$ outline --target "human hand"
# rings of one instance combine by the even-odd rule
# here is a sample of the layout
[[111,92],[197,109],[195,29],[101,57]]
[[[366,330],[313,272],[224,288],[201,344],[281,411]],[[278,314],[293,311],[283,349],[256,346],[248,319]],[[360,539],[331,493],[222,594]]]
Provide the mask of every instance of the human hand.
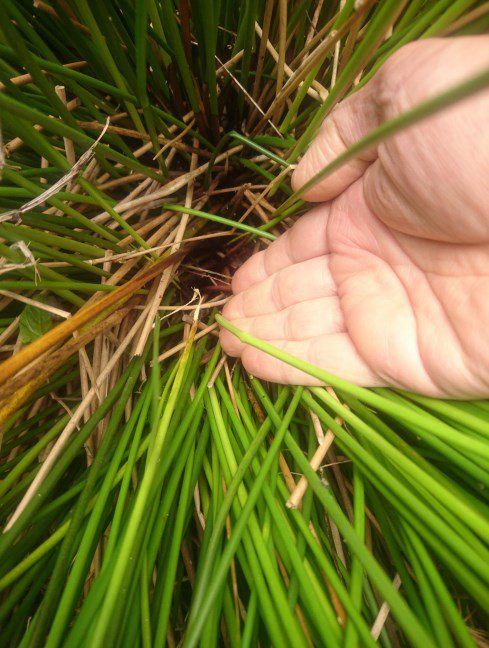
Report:
[[[304,199],[321,202],[267,249],[254,255],[235,274],[232,285],[235,294],[222,313],[238,327],[308,362],[361,386],[391,385],[433,396],[463,398],[489,396],[489,91],[484,91],[406,130],[342,167],[304,194]],[[395,116],[489,66],[489,36],[477,36],[448,40],[436,39],[413,43],[396,52],[365,87],[338,105],[325,120],[318,135],[294,172],[291,183],[296,190],[329,162],[385,120]],[[253,376],[288,384],[318,384],[315,379],[254,348],[244,345],[225,329],[220,333],[223,348],[229,355],[240,356],[245,367]]]

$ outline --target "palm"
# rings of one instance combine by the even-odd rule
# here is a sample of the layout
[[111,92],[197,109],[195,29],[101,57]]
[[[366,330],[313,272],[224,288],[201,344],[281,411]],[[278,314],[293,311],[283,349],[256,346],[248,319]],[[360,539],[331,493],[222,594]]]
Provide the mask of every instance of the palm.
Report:
[[[489,325],[489,282],[481,272],[488,255],[486,247],[434,241],[404,234],[383,224],[365,204],[361,179],[354,184],[330,205],[316,207],[267,250],[252,257],[235,275],[233,286],[237,295],[225,308],[224,315],[241,327],[291,353],[344,378],[365,385],[391,384],[432,395],[461,396],[487,393],[489,348],[478,334],[485,308],[485,322]],[[313,379],[250,347],[246,347],[224,330],[221,335],[226,350],[233,355],[241,355],[246,368],[256,376],[280,382],[314,384]]]
[[[438,241],[402,233],[382,223],[368,208],[363,199],[360,180],[348,190],[331,212],[327,228],[331,273],[336,287],[345,329],[360,357],[381,381],[428,394],[461,396],[487,393],[489,357],[489,347],[482,332],[489,326],[489,283],[487,275],[488,246]],[[341,208],[347,201],[349,205],[348,211]]]

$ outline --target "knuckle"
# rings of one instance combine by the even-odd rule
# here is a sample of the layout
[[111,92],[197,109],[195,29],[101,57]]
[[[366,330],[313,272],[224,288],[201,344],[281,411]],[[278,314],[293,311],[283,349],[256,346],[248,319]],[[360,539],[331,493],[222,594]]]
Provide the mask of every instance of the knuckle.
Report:
[[292,228],[285,233],[284,238],[284,251],[288,258],[291,262],[295,262],[295,253],[298,248],[296,239],[297,237],[297,231]]
[[379,215],[387,212],[394,207],[391,187],[387,180],[386,175],[380,167],[367,170],[364,186],[366,202],[370,209],[375,213]]
[[384,119],[398,115],[412,104],[412,89],[413,84],[412,80],[410,59],[417,45],[411,43],[402,47],[391,55],[381,67],[376,74],[377,89],[376,101],[379,113]]
[[277,274],[273,281],[272,292],[272,297],[274,305],[278,310],[282,310],[286,305],[286,292],[284,289],[283,281],[279,274]]
[[284,328],[285,339],[290,340],[298,340],[298,334],[300,331],[300,325],[298,319],[297,312],[297,308],[293,306],[288,309],[287,315],[285,319],[285,323]]
[[293,287],[294,278],[290,268],[286,268],[278,272],[275,276],[273,281],[272,294],[275,306],[280,310],[286,308],[289,302],[291,291]]

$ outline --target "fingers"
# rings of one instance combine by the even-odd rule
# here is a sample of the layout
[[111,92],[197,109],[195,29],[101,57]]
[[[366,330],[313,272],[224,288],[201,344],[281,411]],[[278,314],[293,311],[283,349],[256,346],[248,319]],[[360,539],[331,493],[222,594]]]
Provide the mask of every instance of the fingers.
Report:
[[[367,387],[380,386],[384,384],[368,367],[359,356],[347,333],[340,333],[331,335],[322,336],[302,341],[289,341],[281,340],[269,341],[274,346],[294,356],[328,372],[358,385]],[[247,345],[242,354],[241,359],[244,366],[249,373],[258,378],[282,384],[292,384],[309,386],[322,384],[321,382],[307,374],[286,364],[271,356]]]
[[[338,298],[335,296],[300,302],[280,311],[255,317],[238,319],[233,320],[233,324],[240,329],[266,341],[276,339],[298,341],[345,331],[344,322]],[[227,355],[240,356],[246,346],[228,331],[223,331],[221,337],[221,343]]]
[[223,312],[224,317],[231,320],[273,313],[298,303],[323,297],[332,296],[335,292],[335,285],[329,269],[329,255],[325,255],[286,267],[262,281],[239,293],[225,305]]
[[265,250],[254,255],[241,266],[234,275],[232,283],[233,292],[238,293],[263,280],[274,273],[294,263],[305,261],[328,253],[327,237],[326,236],[329,205],[322,205],[313,209],[298,220],[293,227],[275,241]]
[[[325,119],[318,133],[293,174],[292,183],[294,190],[298,190],[317,173],[353,144],[379,126],[384,120],[397,116],[414,105],[447,89],[483,69],[487,64],[489,53],[489,39],[485,35],[463,37],[455,39],[430,39],[405,45],[392,55],[365,86],[337,105]],[[376,159],[377,150],[371,150],[356,157],[303,194],[305,200],[316,201],[331,200],[342,192],[353,182],[362,176],[369,163]]]
[[[376,128],[382,120],[377,98],[378,92],[377,76],[357,92],[336,106],[324,121],[317,135],[292,175],[292,186],[295,192],[316,174],[353,144]],[[316,201],[328,201],[343,192],[349,185],[362,176],[368,166],[376,157],[376,151],[372,150],[358,156],[305,192],[302,196],[305,200]]]

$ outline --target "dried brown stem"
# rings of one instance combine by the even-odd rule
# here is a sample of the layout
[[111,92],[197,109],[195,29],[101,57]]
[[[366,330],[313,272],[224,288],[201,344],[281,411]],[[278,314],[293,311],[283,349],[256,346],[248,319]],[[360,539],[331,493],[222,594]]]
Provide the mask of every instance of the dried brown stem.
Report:
[[183,257],[188,251],[188,247],[160,261],[113,292],[83,308],[70,318],[55,327],[0,365],[0,385],[2,385],[10,378],[23,368],[35,360],[43,353],[51,349],[75,331],[108,309],[131,295],[149,281],[155,278],[167,267]]

